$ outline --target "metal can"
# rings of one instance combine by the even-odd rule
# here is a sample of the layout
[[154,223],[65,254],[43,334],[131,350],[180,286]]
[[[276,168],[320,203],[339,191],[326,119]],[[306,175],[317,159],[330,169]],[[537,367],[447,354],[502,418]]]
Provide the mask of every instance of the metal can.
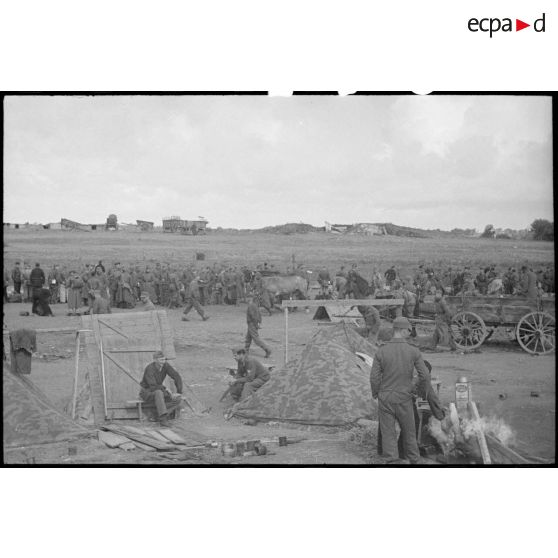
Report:
[[279,436],[278,441],[279,439],[279,446],[287,446],[287,437],[285,436]]

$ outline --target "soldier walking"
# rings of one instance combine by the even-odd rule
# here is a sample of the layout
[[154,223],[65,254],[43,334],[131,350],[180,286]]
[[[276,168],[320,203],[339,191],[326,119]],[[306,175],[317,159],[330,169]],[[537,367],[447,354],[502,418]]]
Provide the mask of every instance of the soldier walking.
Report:
[[248,327],[245,340],[245,347],[247,354],[248,352],[252,341],[258,346],[262,348],[265,352],[265,358],[269,358],[271,354],[271,350],[259,336],[258,329],[260,329],[262,320],[261,314],[252,294],[247,296],[248,305],[247,310],[247,325]]

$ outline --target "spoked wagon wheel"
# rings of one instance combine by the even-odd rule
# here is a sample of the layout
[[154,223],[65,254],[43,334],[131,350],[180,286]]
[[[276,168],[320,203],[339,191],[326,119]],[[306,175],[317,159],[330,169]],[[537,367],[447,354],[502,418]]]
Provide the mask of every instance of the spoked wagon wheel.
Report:
[[471,350],[480,347],[484,341],[487,335],[486,325],[481,317],[473,312],[464,311],[458,313],[454,316],[450,325],[451,333],[458,348],[465,350]]
[[523,350],[531,354],[542,354],[549,353],[555,350],[555,318],[549,314],[544,312],[532,312],[522,317],[517,326],[516,335],[518,341]]

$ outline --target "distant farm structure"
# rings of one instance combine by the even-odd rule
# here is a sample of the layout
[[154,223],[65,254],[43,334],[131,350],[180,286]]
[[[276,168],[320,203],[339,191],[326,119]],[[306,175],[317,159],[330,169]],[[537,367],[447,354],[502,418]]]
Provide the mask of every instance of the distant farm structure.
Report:
[[172,216],[163,219],[163,232],[168,233],[176,233],[197,235],[198,234],[205,234],[208,221],[201,217],[196,220],[184,220],[177,216]]
[[136,220],[137,227],[143,232],[147,232],[155,230],[154,229],[154,222],[147,221],[143,220]]

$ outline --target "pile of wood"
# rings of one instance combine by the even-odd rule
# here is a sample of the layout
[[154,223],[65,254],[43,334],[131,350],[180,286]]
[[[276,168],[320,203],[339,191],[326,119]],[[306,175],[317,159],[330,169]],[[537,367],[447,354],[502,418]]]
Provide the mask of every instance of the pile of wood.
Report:
[[141,428],[125,425],[121,425],[105,424],[98,432],[98,439],[110,448],[118,448],[127,451],[137,449],[153,452],[158,451],[174,451],[178,449],[192,449],[208,447],[213,447],[205,440],[200,440],[201,436],[196,436],[196,438],[185,438],[179,435],[169,428],[163,428],[153,429]]
[[438,441],[444,452],[445,462],[462,462],[450,459],[461,456],[470,463],[487,464],[526,465],[545,462],[540,459],[522,455],[507,446],[492,432],[486,431],[474,401],[468,401],[466,410],[458,410],[455,403],[450,403],[448,416],[439,424],[439,429],[430,428],[430,432]]

